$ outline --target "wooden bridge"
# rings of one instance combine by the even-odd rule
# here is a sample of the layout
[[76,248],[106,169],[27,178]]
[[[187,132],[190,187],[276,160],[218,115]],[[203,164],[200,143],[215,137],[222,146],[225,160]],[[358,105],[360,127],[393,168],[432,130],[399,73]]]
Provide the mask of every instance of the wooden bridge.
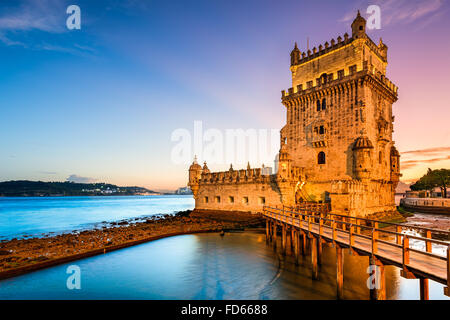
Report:
[[[278,227],[281,227],[281,251],[285,256],[287,244],[293,249],[296,264],[299,264],[300,254],[306,255],[307,242],[309,242],[313,279],[318,279],[322,255],[322,243],[332,243],[336,249],[337,287],[337,299],[343,299],[343,249],[349,249],[352,254],[369,256],[370,264],[378,269],[376,273],[378,286],[370,289],[370,299],[386,299],[386,291],[384,271],[384,265],[393,265],[401,268],[401,276],[410,279],[420,279],[420,297],[424,300],[429,300],[429,293],[428,280],[431,279],[445,285],[444,294],[450,297],[450,246],[448,242],[432,239],[432,232],[446,233],[448,239],[450,232],[426,228],[407,226],[399,224],[329,213],[327,204],[305,205],[296,208],[288,207],[274,207],[264,206],[262,214],[266,221],[266,240],[277,248]],[[446,247],[446,257],[432,252],[432,244],[442,245]],[[410,247],[410,239],[422,241],[425,245],[423,250]],[[424,236],[411,235],[402,233],[403,229],[411,229]],[[392,228],[379,228],[380,224],[388,224]]]

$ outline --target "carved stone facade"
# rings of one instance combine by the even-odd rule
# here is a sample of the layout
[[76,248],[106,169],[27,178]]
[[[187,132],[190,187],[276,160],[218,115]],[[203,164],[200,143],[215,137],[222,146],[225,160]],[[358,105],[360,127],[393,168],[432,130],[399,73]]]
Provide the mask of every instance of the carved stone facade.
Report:
[[397,87],[386,78],[387,56],[387,47],[381,40],[377,46],[365,33],[366,22],[359,14],[352,24],[352,38],[347,34],[334,40],[302,53],[296,43],[291,55],[292,88],[282,92],[282,103],[287,109],[286,125],[280,130],[280,146],[278,172],[272,175],[261,174],[261,169],[233,170],[211,173],[205,164],[203,168],[194,161],[189,170],[189,185],[193,192],[197,209],[231,210],[259,212],[264,204],[292,206],[302,201],[331,202],[331,212],[365,217],[375,214],[389,213],[395,210],[394,193],[400,176],[399,155],[392,140],[393,124],[392,105],[397,99]]

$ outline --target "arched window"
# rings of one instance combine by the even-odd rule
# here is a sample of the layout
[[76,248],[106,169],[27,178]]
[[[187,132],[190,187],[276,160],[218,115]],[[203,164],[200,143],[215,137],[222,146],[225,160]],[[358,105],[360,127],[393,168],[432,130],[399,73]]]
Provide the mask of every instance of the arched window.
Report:
[[327,99],[323,98],[322,103],[322,110],[325,110],[326,108],[326,100]]
[[317,100],[316,105],[317,103],[317,111],[320,111],[321,109],[321,104],[320,100]]
[[325,132],[324,126],[322,124],[319,128],[319,134],[324,134]]
[[319,151],[318,158],[318,164],[325,164],[326,160],[325,159],[325,154],[322,150],[320,153]]
[[321,84],[326,84],[327,82],[327,74],[325,73],[323,73],[320,78],[321,82],[320,80]]

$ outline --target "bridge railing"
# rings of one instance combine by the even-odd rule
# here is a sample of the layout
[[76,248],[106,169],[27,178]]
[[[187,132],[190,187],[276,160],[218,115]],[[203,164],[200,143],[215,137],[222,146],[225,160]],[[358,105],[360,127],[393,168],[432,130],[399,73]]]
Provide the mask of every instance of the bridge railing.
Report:
[[[320,211],[304,212],[292,211],[290,207],[276,208],[278,207],[263,206],[263,215],[273,218],[277,220],[312,231],[312,224],[319,225],[319,236],[323,236],[323,225],[328,226],[332,231],[331,237],[333,242],[337,240],[336,229],[348,234],[348,243],[350,248],[354,245],[355,236],[365,238],[372,241],[372,254],[378,254],[378,244],[382,243],[402,249],[402,256],[403,266],[407,267],[410,261],[410,252],[415,252],[442,260],[447,261],[447,284],[450,288],[450,243],[448,242],[432,238],[432,232],[434,232],[445,235],[450,239],[450,232],[444,230],[402,225],[401,224],[370,219],[357,217],[352,217],[339,214],[329,213],[322,215]],[[418,240],[424,242],[426,250],[422,250],[410,247],[410,239]],[[447,249],[445,256],[432,252],[432,244],[440,245]],[[425,233],[425,237],[402,233],[403,228],[415,230],[418,234]],[[394,236],[394,242],[388,240],[380,239],[380,234],[386,234]],[[395,226],[396,231],[383,229],[378,226],[381,224]],[[361,230],[367,230],[363,233]]]

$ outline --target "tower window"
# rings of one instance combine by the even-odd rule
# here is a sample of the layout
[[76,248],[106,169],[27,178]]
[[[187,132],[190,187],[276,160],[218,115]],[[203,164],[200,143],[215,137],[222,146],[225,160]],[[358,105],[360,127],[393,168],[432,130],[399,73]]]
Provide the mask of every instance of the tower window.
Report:
[[354,66],[350,66],[349,69],[350,74],[354,74],[356,71],[356,65],[352,65]]
[[204,200],[205,203],[208,203],[209,199],[208,197],[205,197]]
[[221,200],[220,196],[216,196],[216,202],[219,203],[221,202]]
[[317,107],[317,111],[320,111],[321,109],[321,104],[320,100],[317,100],[316,103]]
[[340,79],[344,77],[344,70],[339,70],[338,73],[338,78]]
[[322,150],[320,153],[319,151],[318,158],[318,164],[325,164],[326,160],[325,162],[325,154]]
[[229,201],[230,203],[234,203],[234,197],[233,196],[229,196]]
[[326,100],[324,97],[322,100],[322,110],[325,110],[326,108]]
[[249,198],[247,197],[243,197],[243,201],[242,199],[243,204],[248,204],[249,200]]
[[266,203],[265,198],[266,197],[259,197],[259,200],[260,204],[264,205]]
[[323,125],[319,127],[319,134],[324,134],[325,132],[324,126]]

